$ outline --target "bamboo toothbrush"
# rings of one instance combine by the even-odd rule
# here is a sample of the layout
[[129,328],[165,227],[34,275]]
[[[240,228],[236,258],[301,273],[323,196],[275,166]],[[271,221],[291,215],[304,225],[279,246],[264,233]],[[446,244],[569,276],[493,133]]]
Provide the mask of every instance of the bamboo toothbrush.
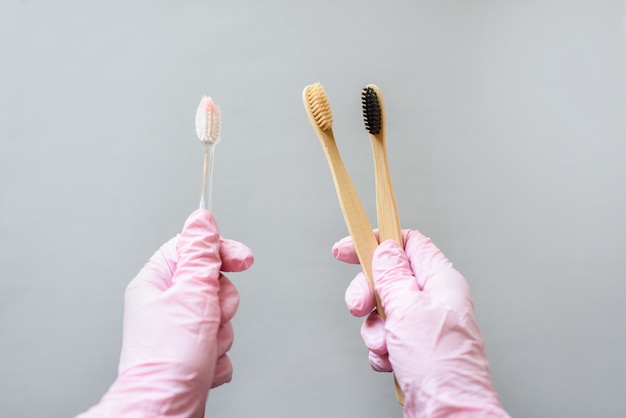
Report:
[[373,84],[367,84],[362,91],[362,102],[364,123],[369,134],[373,155],[375,171],[377,216],[379,233],[379,241],[392,240],[403,246],[403,241],[395,196],[389,170],[386,145],[386,118],[383,97],[379,87]]
[[[379,87],[373,84],[367,84],[362,91],[362,103],[364,123],[370,138],[374,162],[376,187],[376,200],[379,241],[393,240],[403,247],[403,240],[394,191],[389,170],[386,145],[386,117],[383,97]],[[399,403],[404,406],[404,395],[395,379],[396,389],[396,396]]]
[[213,169],[215,146],[220,140],[220,112],[218,107],[210,97],[204,96],[201,101],[197,109],[195,122],[197,135],[204,147],[203,173],[202,177],[199,208],[204,209],[211,210],[212,199]]
[[[338,198],[346,224],[354,245],[357,255],[365,276],[373,290],[374,286],[372,272],[372,260],[374,252],[378,245],[370,223],[356,190],[343,163],[341,156],[337,147],[332,129],[333,120],[329,102],[323,88],[319,83],[304,87],[303,98],[304,106],[310,121],[323,147],[333,178]],[[381,318],[386,319],[378,294],[374,291],[376,303],[376,309]],[[403,405],[404,398],[397,382],[394,377],[397,401]]]
[[[322,86],[316,83],[305,88],[303,92],[304,105],[310,121],[320,140],[331,170],[338,198],[347,227],[354,244],[357,255],[367,280],[373,288],[371,265],[374,252],[378,245],[370,223],[356,190],[346,169],[336,144],[332,128],[333,120],[329,102]],[[376,308],[381,315],[383,309],[376,294]]]

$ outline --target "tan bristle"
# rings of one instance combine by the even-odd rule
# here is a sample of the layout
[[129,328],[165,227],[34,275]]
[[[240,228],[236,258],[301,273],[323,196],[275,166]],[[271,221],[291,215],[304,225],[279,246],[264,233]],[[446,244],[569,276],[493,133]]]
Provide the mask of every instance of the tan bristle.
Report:
[[323,88],[320,83],[316,83],[309,86],[306,91],[309,107],[314,118],[319,128],[323,131],[329,131],[332,127],[333,122],[331,109],[327,97]]

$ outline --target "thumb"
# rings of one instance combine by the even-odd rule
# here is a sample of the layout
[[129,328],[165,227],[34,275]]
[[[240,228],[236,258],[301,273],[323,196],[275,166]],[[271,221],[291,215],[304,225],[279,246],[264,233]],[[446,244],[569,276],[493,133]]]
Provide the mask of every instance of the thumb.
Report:
[[217,290],[221,265],[220,250],[220,237],[217,225],[211,213],[206,210],[196,210],[187,219],[177,242],[177,248],[179,256],[177,266],[172,278],[172,285],[179,284],[183,282],[195,283],[204,286],[208,284]]
[[415,303],[415,299],[420,291],[416,279],[413,274],[410,267],[409,261],[402,247],[394,241],[388,240],[380,244],[374,253],[372,264],[372,271],[375,288],[378,293],[387,317],[394,315],[395,312],[403,311]]

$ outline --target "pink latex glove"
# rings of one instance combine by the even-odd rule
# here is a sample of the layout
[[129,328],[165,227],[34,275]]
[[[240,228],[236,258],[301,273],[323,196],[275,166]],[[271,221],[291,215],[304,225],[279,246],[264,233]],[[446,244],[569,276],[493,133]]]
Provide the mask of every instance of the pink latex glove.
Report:
[[[425,417],[508,417],[492,384],[482,337],[475,320],[468,283],[429,238],[414,230],[407,230],[403,233],[405,249],[393,241],[384,241],[375,251],[372,264],[373,279],[386,315],[386,322],[374,311],[375,301],[373,293],[362,272],[353,280],[346,291],[346,303],[350,312],[357,317],[367,316],[360,332],[370,352],[369,361],[374,371],[393,372],[405,396],[404,416],[408,418]],[[333,246],[333,257],[348,263],[359,263],[351,240],[348,236]]]
[[163,245],[129,284],[126,291],[122,350],[117,379],[98,404],[78,417],[203,417],[209,389],[230,381],[232,374],[232,365],[226,354],[233,342],[233,331],[230,321],[238,308],[239,296],[235,287],[220,271],[240,272],[250,267],[254,257],[249,248],[238,242],[221,238],[213,216],[207,210],[197,210],[189,216],[180,234]]

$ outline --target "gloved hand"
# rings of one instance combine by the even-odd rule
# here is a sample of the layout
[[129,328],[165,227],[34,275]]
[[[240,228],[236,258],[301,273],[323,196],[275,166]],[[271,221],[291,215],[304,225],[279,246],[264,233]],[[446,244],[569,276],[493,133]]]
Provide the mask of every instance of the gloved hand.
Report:
[[[405,248],[392,241],[384,241],[375,251],[372,264],[373,279],[386,315],[385,322],[376,312],[374,295],[362,272],[353,280],[346,291],[346,303],[350,312],[357,317],[367,316],[361,328],[361,334],[370,352],[369,361],[375,371],[393,372],[405,396],[404,416],[408,418],[423,417],[508,417],[492,384],[482,337],[475,320],[468,283],[429,238],[414,230],[407,230],[403,232]],[[333,257],[348,263],[359,263],[351,240],[348,236],[333,246]]]
[[232,366],[226,354],[233,341],[233,331],[230,321],[238,308],[239,296],[235,287],[220,271],[239,272],[248,269],[254,260],[249,248],[238,242],[221,238],[213,216],[207,210],[197,210],[189,216],[180,234],[163,245],[129,284],[126,290],[122,349],[117,379],[98,404],[78,417],[203,417],[208,390],[231,380]]

